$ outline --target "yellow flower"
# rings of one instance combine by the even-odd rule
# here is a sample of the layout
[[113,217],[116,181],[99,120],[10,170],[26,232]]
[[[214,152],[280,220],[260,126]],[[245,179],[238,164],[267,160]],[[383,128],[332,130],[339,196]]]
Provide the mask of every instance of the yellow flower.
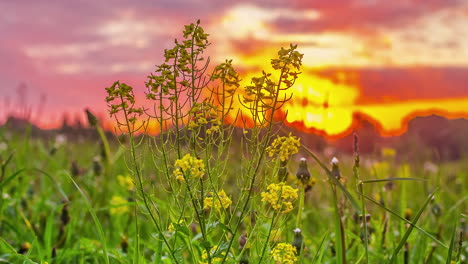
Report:
[[125,176],[119,175],[117,177],[119,184],[120,185],[126,189],[130,191],[133,190],[134,186],[134,183],[132,179],[129,175]]
[[232,203],[231,199],[228,197],[224,190],[220,190],[222,191],[219,191],[217,197],[216,196],[213,192],[209,192],[208,196],[204,198],[204,209],[209,209],[214,208],[218,211],[221,207],[226,208],[228,208]]
[[[218,247],[216,246],[215,246],[210,249],[210,251],[211,263],[214,264],[221,263],[223,258],[226,253],[224,252],[219,253],[220,252],[216,252]],[[204,261],[200,261],[199,264],[208,264],[208,254],[206,250],[204,250],[202,254],[202,260]],[[218,253],[215,255],[217,255],[216,257],[212,257],[216,254],[214,253]],[[223,256],[221,257],[217,257],[219,256]]]
[[202,178],[205,172],[205,165],[202,160],[199,159],[191,156],[190,154],[186,154],[183,158],[176,160],[175,165],[176,168],[173,173],[176,177],[177,180],[182,181],[183,181],[184,178],[182,173],[184,173],[186,177],[191,176],[195,178]]
[[168,231],[170,232],[174,232],[175,231],[175,227],[174,227],[173,223],[170,223],[168,227]]
[[128,202],[126,199],[120,196],[116,195],[114,195],[111,200],[110,203],[112,208],[110,208],[110,214],[113,215],[120,215],[125,213],[129,211],[129,207],[126,205]]
[[291,155],[296,154],[299,150],[300,145],[300,141],[301,140],[296,137],[291,135],[291,133],[286,137],[280,137],[278,136],[273,142],[266,150],[269,156],[271,157],[275,155],[276,154],[279,156],[281,161],[285,161],[288,160]]
[[297,199],[298,195],[298,189],[295,189],[287,185],[283,182],[276,184],[270,184],[267,188],[268,192],[262,192],[261,194],[262,198],[261,202],[268,202],[274,210],[279,211],[282,209],[281,213],[286,213],[290,212],[293,208],[292,202]]
[[[174,223],[170,223],[168,227],[168,231],[171,232],[175,232],[176,228],[175,229]],[[178,225],[181,226],[179,225],[183,224],[184,220],[180,219],[182,220],[179,220]]]
[[295,247],[290,244],[286,243],[280,243],[275,246],[275,247],[270,253],[272,257],[276,264],[292,264],[296,262],[297,260],[296,253],[297,251]]

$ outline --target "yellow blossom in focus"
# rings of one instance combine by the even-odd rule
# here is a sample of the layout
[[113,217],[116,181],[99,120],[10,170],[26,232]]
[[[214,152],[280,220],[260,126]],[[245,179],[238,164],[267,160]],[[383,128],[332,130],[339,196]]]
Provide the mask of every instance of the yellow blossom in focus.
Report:
[[134,187],[134,183],[132,179],[129,175],[125,176],[121,175],[118,175],[117,177],[119,184],[120,185],[126,189],[130,191],[131,189],[132,191]]
[[291,135],[291,133],[286,137],[280,137],[278,136],[273,142],[266,150],[269,156],[271,157],[277,154],[282,162],[288,160],[291,155],[295,154],[299,151],[300,143],[300,139],[296,137]]
[[298,189],[295,189],[288,185],[283,182],[276,184],[275,183],[271,184],[267,187],[267,192],[261,192],[262,202],[268,202],[274,210],[278,211],[282,209],[281,213],[286,213],[290,212],[293,208],[292,202],[297,199],[298,195]]
[[110,208],[110,214],[113,215],[120,215],[125,213],[129,211],[129,209],[127,205],[125,205],[129,202],[124,198],[120,196],[116,195],[113,195],[110,202],[112,208]]
[[276,264],[291,264],[296,263],[297,259],[296,255],[297,251],[295,247],[288,243],[278,243],[270,253],[272,257]]
[[[218,248],[219,247],[215,246],[210,249],[210,251],[211,263],[214,264],[221,263],[223,258],[226,253],[224,252],[218,253],[216,257],[213,257],[215,254]],[[202,261],[199,262],[199,264],[208,264],[208,254],[206,250],[204,250],[201,257],[202,257]],[[223,257],[218,257],[221,256]]]
[[204,199],[204,209],[209,209],[214,208],[218,211],[221,207],[226,208],[228,208],[232,203],[231,199],[228,197],[224,190],[222,190],[218,192],[217,198],[213,192],[209,192],[208,196]]
[[186,177],[191,176],[195,178],[202,178],[205,172],[205,165],[202,160],[199,159],[191,156],[190,154],[186,154],[183,158],[176,160],[175,165],[176,168],[173,173],[175,175],[177,180],[182,181],[183,177],[182,173],[184,173]]

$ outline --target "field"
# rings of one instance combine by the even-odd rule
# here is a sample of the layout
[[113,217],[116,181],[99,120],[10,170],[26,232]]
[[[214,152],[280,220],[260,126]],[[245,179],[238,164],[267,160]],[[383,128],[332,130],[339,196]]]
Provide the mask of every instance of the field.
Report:
[[291,98],[287,91],[299,77],[302,57],[294,45],[280,50],[271,65],[276,74],[263,73],[244,86],[229,60],[215,67],[210,77],[206,78],[203,51],[208,45],[207,36],[198,23],[185,26],[184,40],[165,52],[166,62],[156,67],[156,72],[148,77],[146,97],[154,107],[138,104],[132,87],[118,81],[106,89],[109,111],[119,131],[114,135],[103,132],[102,123],[88,110],[89,133],[80,134],[79,130],[52,132],[42,136],[33,136],[31,125],[18,132],[5,125],[0,129],[0,263],[286,263],[463,263],[466,259],[466,200],[468,196],[468,163],[463,156],[455,161],[415,161],[402,159],[403,154],[391,148],[383,148],[365,155],[360,153],[359,145],[369,139],[355,136],[351,155],[337,149],[331,152],[312,149],[282,125],[285,113],[279,110]]

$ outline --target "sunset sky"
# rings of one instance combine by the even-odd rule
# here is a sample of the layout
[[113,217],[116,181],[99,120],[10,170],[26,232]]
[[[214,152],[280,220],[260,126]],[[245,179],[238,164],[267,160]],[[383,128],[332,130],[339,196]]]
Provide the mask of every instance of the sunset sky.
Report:
[[[340,134],[351,126],[354,114],[361,114],[376,122],[383,134],[401,134],[404,121],[416,115],[437,114],[452,118],[468,117],[468,0],[289,0],[226,1],[222,0],[75,0],[71,1],[59,0],[0,0],[0,118],[11,112],[18,112],[23,104],[32,108],[32,120],[45,128],[59,124],[63,111],[72,116],[81,115],[86,107],[106,115],[105,88],[117,80],[126,81],[143,94],[145,77],[154,70],[154,65],[162,63],[163,49],[171,47],[175,38],[180,38],[183,26],[199,19],[206,32],[210,34],[209,54],[214,65],[230,58],[237,69],[249,76],[268,68],[270,60],[281,46],[297,43],[299,52],[304,53],[302,75],[293,89],[296,100],[290,102],[289,123],[323,130],[332,135]],[[325,101],[329,102],[329,109],[322,108]]]

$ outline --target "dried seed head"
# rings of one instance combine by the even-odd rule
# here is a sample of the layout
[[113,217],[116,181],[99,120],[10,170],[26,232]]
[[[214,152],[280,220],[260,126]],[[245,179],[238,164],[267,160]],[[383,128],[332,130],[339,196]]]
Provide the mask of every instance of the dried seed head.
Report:
[[301,229],[297,228],[293,230],[294,232],[294,236],[292,244],[296,249],[297,255],[300,255],[302,247],[303,247],[303,237]]
[[359,168],[360,164],[359,145],[359,138],[357,134],[355,132],[354,134],[354,142],[353,146],[355,158],[354,166],[357,168]]
[[332,164],[332,170],[331,172],[334,177],[339,180],[340,178],[341,180],[341,175],[340,170],[338,164],[339,162],[337,158],[335,157],[334,157],[331,162]]
[[339,162],[339,160],[335,157],[333,157],[331,161],[332,166],[333,165],[337,165]]
[[68,204],[65,204],[62,209],[61,215],[60,220],[61,218],[62,225],[64,225],[64,226],[68,224],[70,220],[70,218],[68,208]]
[[298,170],[297,169],[296,175],[297,179],[301,181],[303,184],[307,184],[308,183],[311,176],[311,175],[308,168],[307,163],[305,158],[301,158],[301,159]]

